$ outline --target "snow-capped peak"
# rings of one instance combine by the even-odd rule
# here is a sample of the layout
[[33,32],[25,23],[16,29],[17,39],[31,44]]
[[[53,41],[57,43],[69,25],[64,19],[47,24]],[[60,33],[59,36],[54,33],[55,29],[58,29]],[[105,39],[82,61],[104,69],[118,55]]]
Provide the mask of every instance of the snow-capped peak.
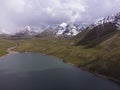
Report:
[[106,23],[112,23],[116,24],[117,27],[120,28],[120,13],[118,13],[113,15],[112,15],[105,18],[101,18],[97,19],[95,23],[94,22],[94,26],[102,25]]
[[77,35],[77,34],[83,30],[84,26],[83,27],[80,23],[79,25],[77,24],[72,24],[62,23],[58,26],[58,30],[57,28],[58,32],[55,34],[58,36],[62,35],[73,36]]
[[58,26],[65,27],[68,25],[68,24],[64,22],[62,23]]
[[[56,24],[47,26],[48,27],[44,29],[45,31],[52,32],[55,34],[53,35],[60,36],[74,36],[81,32],[83,30],[88,26],[84,24],[69,24],[64,22],[60,24]],[[44,32],[44,31],[43,30],[43,32]]]
[[28,29],[29,33],[31,31],[31,27],[29,26],[24,27],[26,28],[27,31]]

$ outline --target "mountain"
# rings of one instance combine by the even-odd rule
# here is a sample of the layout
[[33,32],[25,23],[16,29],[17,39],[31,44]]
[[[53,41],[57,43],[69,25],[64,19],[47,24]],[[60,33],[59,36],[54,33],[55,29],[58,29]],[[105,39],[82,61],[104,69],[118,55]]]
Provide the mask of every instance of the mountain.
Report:
[[73,36],[77,35],[80,31],[80,29],[79,29],[74,25],[70,25],[66,23],[63,23],[58,26],[56,35],[59,36],[60,35]]
[[101,74],[112,77],[116,78],[120,80],[120,69],[119,71],[120,65],[120,13],[118,13],[113,15],[112,15],[101,19],[94,23],[90,25],[84,30],[73,38],[75,47],[76,46],[81,46],[85,49],[94,50],[98,50],[98,53],[94,54],[95,57],[93,58],[91,62],[87,63],[84,65],[82,66],[88,68],[88,70]]
[[40,32],[39,28],[27,26],[26,27],[20,30],[18,30],[20,31],[11,36],[13,38],[25,38],[32,37],[40,33]]
[[[47,37],[45,36],[49,37],[47,36],[54,37],[71,37],[76,35],[82,31],[86,28],[86,25],[82,24],[69,24],[62,22],[64,23],[59,24],[55,24],[46,26],[39,26],[33,27],[27,26],[16,31],[19,31],[17,32],[13,35],[10,34],[14,39],[15,38],[24,38],[28,37],[26,38],[35,36],[38,37]],[[5,30],[1,30],[0,34],[8,34],[10,33],[5,32]]]
[[119,31],[120,29],[120,12],[116,14],[114,14],[112,15],[107,17],[98,19],[94,24],[96,26],[100,25],[104,25],[106,23],[114,23],[117,27]]
[[96,21],[93,25],[95,26],[104,25],[106,23],[114,23],[117,27],[118,30],[120,30],[120,12],[115,14],[114,14],[110,16],[104,17],[106,18],[101,18],[97,20]]
[[120,31],[120,13],[117,13],[117,14],[110,16],[109,16],[105,18],[103,18],[99,20],[93,24],[89,25],[84,31],[80,33],[76,36],[75,37],[76,43],[75,41],[76,45],[87,45],[89,47],[93,47],[97,45],[107,39],[115,34]]
[[86,25],[78,24],[68,24],[64,22],[63,23],[54,25],[50,25],[44,29],[44,31],[42,33],[43,36],[43,33],[47,32],[45,33],[48,34],[49,36],[49,34],[54,36],[57,37],[62,37],[60,36],[66,37],[64,36],[69,37],[71,37],[76,35],[82,31],[86,28]]

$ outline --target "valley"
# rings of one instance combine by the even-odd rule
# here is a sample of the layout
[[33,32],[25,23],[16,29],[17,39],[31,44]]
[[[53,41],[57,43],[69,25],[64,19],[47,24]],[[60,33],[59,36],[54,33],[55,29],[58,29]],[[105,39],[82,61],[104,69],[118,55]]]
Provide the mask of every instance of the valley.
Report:
[[111,79],[120,81],[120,69],[119,71],[120,65],[120,27],[119,22],[120,18],[120,14],[118,13],[119,14],[115,14],[115,16],[110,16],[99,21],[95,23],[83,28],[82,26],[78,25],[69,25],[65,23],[60,24],[60,25],[49,27],[41,32],[40,33],[36,32],[29,27],[25,28],[26,29],[13,35],[1,35],[0,40],[0,54],[1,56],[7,54],[7,50],[8,48],[16,45],[17,43],[17,47],[15,47],[14,51],[22,52],[28,52],[41,53],[43,54],[55,56],[63,60],[63,62],[68,63],[69,63],[76,66],[95,73],[109,77]]
[[0,90],[120,90],[120,7],[120,0],[0,0],[0,54]]
[[[85,45],[81,45],[77,46],[72,44],[73,42],[72,40],[62,39],[58,39],[51,38],[53,39],[40,38],[24,39],[19,41],[19,46],[14,50],[21,52],[33,52],[45,54],[55,56],[60,58],[66,63],[70,63],[78,67],[83,68],[89,71],[110,77],[113,79],[120,80],[120,74],[119,70],[120,66],[119,59],[120,59],[119,54],[120,56],[120,50],[119,46],[114,48],[114,47],[111,47],[111,42],[112,44],[113,39],[119,39],[116,35],[112,37],[111,37],[98,45],[94,47],[90,48],[86,48],[86,46]],[[114,49],[109,50],[109,48],[113,48]]]

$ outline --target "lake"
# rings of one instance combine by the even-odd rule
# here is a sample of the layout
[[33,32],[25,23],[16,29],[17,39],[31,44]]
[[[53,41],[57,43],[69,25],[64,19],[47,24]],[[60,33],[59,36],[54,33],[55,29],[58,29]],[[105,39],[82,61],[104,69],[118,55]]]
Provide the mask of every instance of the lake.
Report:
[[63,61],[59,59],[54,57],[35,53],[18,53],[14,54],[10,54],[0,58],[0,90],[120,90],[120,85],[109,80],[98,77],[86,71],[84,71],[78,68],[71,65],[66,64],[62,62]]

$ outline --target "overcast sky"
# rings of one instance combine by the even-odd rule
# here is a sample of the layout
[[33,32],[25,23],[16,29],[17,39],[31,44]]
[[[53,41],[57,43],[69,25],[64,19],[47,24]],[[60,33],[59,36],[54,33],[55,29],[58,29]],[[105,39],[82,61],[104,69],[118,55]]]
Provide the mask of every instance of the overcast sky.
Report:
[[4,29],[9,32],[14,31],[18,28],[23,27],[28,25],[33,26],[45,25],[52,24],[56,24],[64,22],[71,23],[78,23],[76,22],[83,23],[90,23],[94,22],[97,18],[99,18],[116,13],[120,11],[120,0],[0,0],[0,29]]

